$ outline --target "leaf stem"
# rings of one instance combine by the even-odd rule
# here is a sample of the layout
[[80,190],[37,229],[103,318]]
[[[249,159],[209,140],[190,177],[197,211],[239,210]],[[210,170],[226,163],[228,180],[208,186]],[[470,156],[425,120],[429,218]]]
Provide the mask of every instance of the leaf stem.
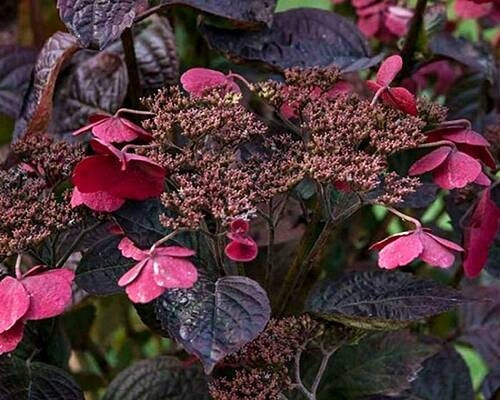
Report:
[[422,228],[422,225],[420,221],[393,208],[389,206],[385,206],[386,209],[392,213],[396,215],[402,219],[410,222],[415,225],[416,229],[418,229]]
[[126,108],[121,108],[115,112],[115,116],[117,116],[122,113],[126,113],[139,115],[152,116],[156,115],[155,113],[148,111],[138,110]]
[[163,237],[154,243],[151,247],[149,251],[150,255],[151,254],[155,251],[157,247],[171,239],[179,234],[183,232],[189,231],[189,229],[185,228],[180,228],[175,230],[169,234]]
[[133,33],[131,28],[127,28],[122,32],[121,38],[129,80],[128,92],[130,101],[134,108],[138,108],[140,105],[140,100],[142,93],[139,73],[137,64],[137,60],[134,45]]
[[449,146],[453,148],[456,148],[456,144],[454,142],[447,140],[440,140],[440,141],[425,143],[421,144],[416,148],[429,148],[441,146]]

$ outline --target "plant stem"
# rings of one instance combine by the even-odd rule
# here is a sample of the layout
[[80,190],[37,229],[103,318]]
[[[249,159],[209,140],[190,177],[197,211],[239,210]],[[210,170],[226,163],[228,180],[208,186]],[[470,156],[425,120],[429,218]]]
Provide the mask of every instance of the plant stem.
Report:
[[115,116],[117,116],[122,113],[126,113],[138,115],[150,116],[154,116],[156,114],[155,113],[148,111],[138,110],[126,108],[121,108],[115,112]]
[[21,267],[22,261],[22,255],[20,252],[17,256],[15,266],[15,274],[17,279],[20,280],[22,277],[22,271]]
[[42,48],[45,40],[45,28],[43,20],[43,16],[41,10],[40,4],[40,0],[30,0],[29,4],[30,6],[30,15],[31,29],[33,36],[33,41],[36,48],[38,49]]
[[401,74],[401,79],[410,76],[413,66],[414,56],[417,46],[418,40],[422,27],[423,23],[423,19],[428,0],[418,0],[416,7],[414,11],[414,15],[410,23],[410,27],[405,41],[404,46],[401,52],[401,56],[403,60],[403,68]]
[[387,211],[388,210],[392,213],[396,215],[402,219],[407,221],[410,222],[415,225],[416,229],[420,229],[422,226],[420,221],[397,210],[391,207],[387,206],[386,207]]
[[151,255],[154,252],[157,247],[171,239],[179,234],[183,232],[189,231],[189,229],[185,228],[180,228],[163,237],[154,243],[151,247],[149,251]]
[[131,28],[126,28],[121,35],[121,40],[124,52],[129,81],[128,92],[130,102],[134,108],[139,108],[141,95],[142,95],[140,79],[134,45],[133,33]]
[[268,242],[267,255],[265,275],[264,283],[264,287],[267,291],[271,283],[271,278],[273,269],[274,261],[273,257],[274,253],[275,229],[276,222],[274,218],[273,201],[272,198],[269,202],[268,219],[266,219],[268,227]]

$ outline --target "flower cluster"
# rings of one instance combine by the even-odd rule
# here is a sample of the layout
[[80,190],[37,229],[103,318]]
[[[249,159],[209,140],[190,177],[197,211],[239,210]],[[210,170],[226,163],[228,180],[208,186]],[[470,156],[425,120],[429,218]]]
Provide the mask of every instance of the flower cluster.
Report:
[[78,220],[78,215],[72,211],[64,193],[57,193],[57,184],[68,178],[71,170],[83,153],[80,146],[74,146],[42,136],[34,138],[29,136],[17,142],[12,148],[13,153],[20,163],[7,170],[0,171],[0,208],[2,215],[0,219],[0,255],[8,255],[22,251],[31,245],[35,245],[47,238],[54,232],[75,224]]

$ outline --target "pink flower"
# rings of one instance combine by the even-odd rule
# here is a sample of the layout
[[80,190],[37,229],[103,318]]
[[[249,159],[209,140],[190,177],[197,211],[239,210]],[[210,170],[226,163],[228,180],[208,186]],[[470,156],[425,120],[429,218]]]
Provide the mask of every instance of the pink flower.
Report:
[[417,110],[415,98],[408,90],[402,87],[390,87],[391,83],[402,68],[402,59],[398,54],[387,58],[381,65],[377,73],[375,81],[371,80],[366,82],[369,89],[375,93],[375,100],[379,97],[386,103],[402,111],[411,115],[417,115]]
[[464,18],[470,18],[475,19],[486,15],[492,13],[494,5],[494,2],[490,0],[456,0],[455,5],[455,10],[458,16]]
[[37,273],[41,266],[33,268],[18,279],[8,276],[0,281],[0,334],[0,354],[13,351],[22,340],[25,320],[37,320],[49,318],[59,315],[71,304],[72,296],[72,290],[71,286],[74,278],[74,272],[68,269],[60,269]]
[[430,265],[442,268],[447,268],[451,266],[455,259],[455,252],[460,252],[464,250],[458,245],[452,242],[434,235],[420,227],[413,230],[400,233],[388,237],[372,245],[371,249],[379,250],[379,257],[378,264],[380,268],[391,269],[406,265],[418,258]]
[[356,10],[358,17],[358,27],[363,34],[367,37],[376,37],[382,41],[387,42],[405,35],[408,29],[409,22],[413,15],[412,11],[402,7],[392,5],[392,2],[384,0],[353,0],[352,3]]
[[97,155],[87,157],[78,163],[74,170],[72,179],[75,186],[71,202],[73,207],[83,204],[96,211],[113,211],[119,208],[126,199],[142,200],[160,195],[164,189],[165,170],[159,165],[146,157],[121,151],[110,144],[98,139],[93,139],[89,142]]
[[196,97],[202,96],[207,90],[219,87],[224,88],[227,93],[231,92],[240,93],[240,89],[233,79],[219,71],[205,68],[192,68],[182,74],[180,80],[183,87],[191,96]]
[[231,224],[230,231],[227,235],[231,242],[225,247],[225,253],[228,258],[234,261],[243,262],[248,262],[253,260],[257,257],[258,251],[258,247],[255,241],[248,234],[249,228],[249,224],[247,221],[240,219],[236,219]]
[[118,247],[123,256],[139,261],[136,265],[123,275],[118,282],[119,286],[126,287],[126,292],[130,300],[135,303],[148,303],[163,294],[167,289],[178,288],[191,288],[197,280],[198,276],[195,266],[187,258],[195,254],[194,250],[179,246],[172,246],[158,247],[151,251],[142,250],[136,247],[131,240],[125,237],[120,242]]
[[465,275],[470,278],[478,276],[488,260],[489,249],[493,242],[500,227],[500,209],[491,198],[491,189],[486,189],[483,192],[479,201],[476,205],[469,224],[464,231],[464,241],[465,255],[463,263],[464,267]]
[[450,62],[446,60],[439,60],[427,64],[418,69],[417,72],[412,75],[412,77],[404,81],[404,86],[415,93],[428,87],[430,82],[430,81],[435,82],[434,89],[435,94],[439,95],[442,94],[446,94],[456,80],[460,76],[460,72],[452,66]]
[[461,188],[481,177],[482,170],[481,165],[477,160],[466,154],[456,149],[449,146],[443,146],[434,150],[415,162],[410,168],[408,175],[413,176],[419,175],[432,171],[433,177],[433,181],[442,188],[447,189]]
[[73,135],[77,136],[90,130],[95,137],[109,143],[114,143],[129,142],[138,139],[147,142],[151,141],[152,137],[150,133],[144,130],[144,129],[128,120],[117,115],[95,114],[89,118],[90,124],[87,125],[74,132]]

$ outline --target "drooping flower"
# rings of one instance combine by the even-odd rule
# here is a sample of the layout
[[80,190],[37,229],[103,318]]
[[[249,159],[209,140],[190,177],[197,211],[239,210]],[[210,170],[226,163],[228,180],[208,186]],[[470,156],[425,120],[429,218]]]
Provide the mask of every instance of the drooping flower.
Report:
[[13,351],[22,340],[25,321],[51,318],[60,314],[71,304],[72,296],[71,286],[74,278],[74,271],[66,269],[51,270],[39,273],[41,266],[36,266],[19,278],[7,276],[0,281],[0,324],[0,354]]
[[130,300],[135,303],[148,303],[163,294],[166,290],[176,288],[191,288],[197,280],[198,276],[196,268],[188,258],[196,253],[192,250],[181,246],[164,246],[155,248],[151,251],[138,249],[131,240],[125,237],[120,242],[118,247],[123,256],[139,261],[136,265],[123,275],[118,282],[119,286],[125,287],[126,292]]
[[387,58],[381,65],[376,76],[376,80],[371,80],[366,82],[368,88],[375,93],[375,99],[379,97],[386,103],[408,114],[416,116],[417,114],[417,110],[415,98],[406,88],[400,87],[390,87],[391,83],[402,68],[402,59],[398,54]]
[[90,143],[92,148],[98,154],[87,157],[78,163],[74,170],[72,179],[75,186],[72,201],[73,206],[84,204],[96,211],[112,211],[117,209],[125,199],[142,200],[160,195],[163,191],[164,187],[165,171],[161,166],[144,156],[123,152],[119,150],[110,144],[94,138]]
[[89,124],[72,133],[75,136],[82,134],[88,131],[92,132],[93,136],[106,142],[115,143],[129,142],[138,139],[147,142],[151,141],[152,135],[139,126],[133,123],[127,119],[119,116],[118,114],[113,115],[101,114],[96,114],[89,117]]
[[258,247],[253,238],[249,236],[248,232],[250,227],[248,221],[241,219],[236,219],[231,223],[230,230],[227,235],[230,241],[225,248],[225,253],[228,258],[234,261],[243,262],[248,262],[253,260],[257,257],[258,251]]
[[464,267],[465,275],[470,278],[478,276],[488,260],[489,249],[494,241],[500,227],[500,209],[491,198],[492,193],[490,188],[484,190],[479,201],[476,205],[469,224],[465,229],[464,234],[464,241],[465,255],[463,263]]
[[181,75],[180,81],[183,87],[191,96],[196,97],[202,96],[207,90],[218,87],[222,87],[228,92],[240,93],[240,89],[233,79],[219,71],[205,68],[192,68]]
[[380,268],[391,269],[406,265],[418,258],[430,265],[442,268],[447,268],[451,266],[455,259],[455,253],[463,251],[461,247],[455,243],[434,235],[424,228],[418,227],[415,230],[407,231],[390,236],[372,245],[370,248],[379,250],[379,257],[378,264]]

